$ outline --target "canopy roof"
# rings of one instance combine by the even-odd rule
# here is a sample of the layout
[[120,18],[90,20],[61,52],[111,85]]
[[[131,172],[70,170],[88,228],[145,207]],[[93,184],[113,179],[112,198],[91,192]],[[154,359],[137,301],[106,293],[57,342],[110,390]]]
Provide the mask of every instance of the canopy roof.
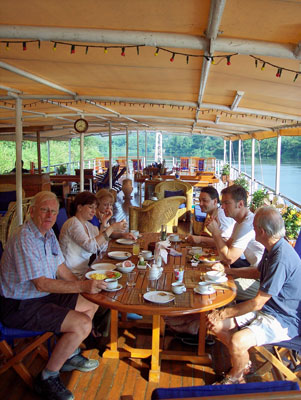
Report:
[[22,99],[24,139],[34,139],[38,130],[41,140],[75,138],[74,121],[83,116],[89,123],[88,135],[99,133],[106,136],[110,121],[113,134],[124,134],[125,128],[183,134],[196,134],[215,135],[234,140],[253,137],[261,138],[275,136],[280,128],[280,134],[300,135],[301,109],[301,0],[295,0],[106,0],[50,0],[2,0],[0,18],[0,124],[0,138],[7,141],[14,138],[16,96]]

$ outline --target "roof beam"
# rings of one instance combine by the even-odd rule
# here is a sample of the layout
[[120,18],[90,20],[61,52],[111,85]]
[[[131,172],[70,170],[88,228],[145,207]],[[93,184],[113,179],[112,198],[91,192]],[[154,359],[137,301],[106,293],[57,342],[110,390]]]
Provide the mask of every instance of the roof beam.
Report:
[[238,91],[237,90],[236,95],[232,104],[230,107],[230,108],[232,111],[236,111],[238,105],[242,98],[244,94],[244,92],[242,91]]
[[42,78],[28,72],[15,67],[4,62],[0,61],[0,68],[7,70],[21,76],[39,83],[55,89],[69,94],[75,97],[77,96],[77,93],[71,91],[61,86]]
[[[130,31],[95,29],[65,28],[21,26],[11,25],[0,25],[0,39],[37,39],[43,41],[64,41],[94,43],[102,43],[135,45],[137,46],[142,45],[154,47],[159,47],[182,48],[200,50],[207,50],[208,39],[197,35],[192,35],[169,33],[165,33],[138,31]],[[215,39],[215,51],[224,52],[233,52],[241,54],[250,55],[249,54],[291,59],[301,59],[301,55],[299,51],[295,54],[296,44],[274,43],[255,40],[249,40],[221,37]]]

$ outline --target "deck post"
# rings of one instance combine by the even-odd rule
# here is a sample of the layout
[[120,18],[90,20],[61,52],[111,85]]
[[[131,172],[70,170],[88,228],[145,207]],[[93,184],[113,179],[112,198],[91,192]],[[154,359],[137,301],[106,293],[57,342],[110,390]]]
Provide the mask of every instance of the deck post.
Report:
[[17,212],[17,224],[22,225],[23,218],[22,207],[22,168],[21,164],[22,156],[22,141],[23,137],[22,126],[22,99],[16,96],[16,190]]
[[72,139],[69,139],[68,143],[69,157],[68,170],[68,174],[71,175],[71,160],[72,162],[71,155],[71,143]]
[[229,143],[229,158],[230,174],[230,179],[234,178],[233,177],[231,173],[232,171],[232,140],[230,140]]
[[139,155],[139,131],[137,128],[137,170],[138,174],[140,172],[140,168]]
[[145,163],[144,167],[148,166],[147,165],[147,131],[145,131]]
[[280,177],[281,159],[281,136],[278,130],[277,135],[277,152],[276,165],[276,169],[275,188],[275,194],[278,195],[279,195],[280,191]]
[[80,136],[80,192],[83,192],[84,190],[84,133],[81,133]]
[[109,131],[109,188],[112,189],[112,133],[111,124],[109,121],[108,125]]
[[238,144],[238,172],[240,176],[241,173],[241,139],[239,139]]
[[47,140],[47,154],[48,162],[47,171],[49,174],[50,170],[50,140]]
[[130,177],[129,176],[129,165],[128,148],[129,143],[128,130],[128,126],[126,126],[126,178]]
[[225,139],[224,140],[224,165],[226,163],[227,157],[227,143]]
[[255,138],[252,138],[251,146],[252,144],[251,150],[252,148],[251,157],[251,195],[252,195],[254,191],[255,177]]

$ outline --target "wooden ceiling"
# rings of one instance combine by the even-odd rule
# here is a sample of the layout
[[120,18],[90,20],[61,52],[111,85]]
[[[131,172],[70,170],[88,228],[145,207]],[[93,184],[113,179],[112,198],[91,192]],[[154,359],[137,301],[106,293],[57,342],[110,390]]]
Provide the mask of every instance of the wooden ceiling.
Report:
[[[82,116],[90,122],[87,135],[96,134],[108,135],[109,124],[113,134],[125,134],[125,129],[155,131],[179,134],[200,134],[222,136],[227,139],[246,138],[268,130],[272,135],[280,129],[300,134],[301,108],[301,0],[101,0],[66,0],[62,1],[20,0],[2,0],[0,18],[0,139],[14,140],[16,97],[22,101],[24,139],[34,139],[38,130],[42,140],[75,138],[74,121]],[[26,41],[26,50],[22,49]]]

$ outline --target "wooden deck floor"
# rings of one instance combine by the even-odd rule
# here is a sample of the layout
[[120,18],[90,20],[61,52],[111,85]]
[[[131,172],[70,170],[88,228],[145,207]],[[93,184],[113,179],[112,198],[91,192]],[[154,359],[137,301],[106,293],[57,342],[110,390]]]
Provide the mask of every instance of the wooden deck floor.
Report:
[[[62,379],[69,389],[74,393],[76,400],[126,400],[127,396],[131,396],[135,400],[149,400],[154,389],[158,387],[175,387],[210,384],[216,380],[218,375],[230,367],[228,354],[222,344],[216,341],[216,345],[206,347],[212,358],[212,366],[208,367],[189,363],[164,360],[161,364],[160,384],[148,383],[148,372],[150,364],[150,359],[141,360],[135,359],[126,359],[116,360],[102,359],[99,355],[99,350],[95,349],[85,350],[84,354],[89,357],[99,359],[100,365],[94,372],[84,373],[77,371],[62,374]],[[0,399],[13,400],[33,400],[40,399],[23,382],[12,369],[0,376]],[[129,345],[147,348],[151,348],[151,329],[132,328],[127,330],[120,329],[121,341],[126,341]],[[184,344],[171,333],[167,331],[164,340],[164,348],[171,349],[191,350],[191,347]],[[123,217],[127,217],[129,204],[124,204],[120,192],[116,206],[116,216],[118,220]],[[270,371],[263,376],[254,376],[248,377],[247,381],[270,381],[276,379]],[[33,375],[37,375],[44,365],[44,361],[37,359],[30,368]],[[190,229],[189,224],[182,223],[179,228],[179,233],[187,233]],[[132,205],[137,205],[139,200],[136,192],[131,201]],[[260,363],[260,359],[252,355],[253,362]],[[103,346],[105,338],[99,341]]]

